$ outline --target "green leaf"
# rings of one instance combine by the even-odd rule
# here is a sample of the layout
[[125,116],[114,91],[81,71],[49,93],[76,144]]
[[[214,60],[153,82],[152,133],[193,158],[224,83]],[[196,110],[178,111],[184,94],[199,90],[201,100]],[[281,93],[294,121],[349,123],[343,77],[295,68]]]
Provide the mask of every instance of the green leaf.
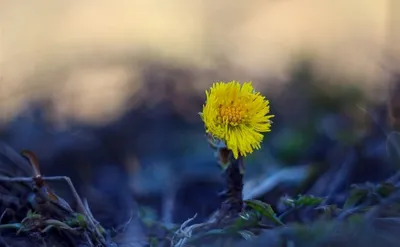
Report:
[[294,205],[297,207],[304,206],[315,206],[320,204],[323,200],[323,198],[315,197],[311,195],[299,195],[297,199],[294,201]]
[[377,190],[377,191],[382,197],[386,197],[393,193],[396,189],[395,185],[394,185],[391,183],[386,182],[382,182],[382,183],[378,185]]
[[79,227],[86,228],[88,227],[88,223],[86,219],[85,215],[79,213],[75,213],[74,215],[66,220],[66,224],[72,227]]
[[295,199],[286,196],[281,198],[282,202],[287,206],[294,208],[305,206],[315,206],[321,204],[321,201],[322,203],[324,199],[319,197],[317,197],[310,195],[300,195]]
[[243,229],[249,227],[255,226],[258,224],[259,218],[256,213],[258,212],[244,212],[240,214],[239,215],[239,216],[232,225],[227,228],[227,230],[236,232],[237,231],[240,229]]
[[267,218],[272,221],[280,225],[284,225],[284,224],[276,215],[276,214],[270,205],[258,200],[246,200],[245,203],[254,210],[261,214],[263,217]]
[[350,193],[350,194],[345,203],[344,204],[343,209],[345,209],[345,210],[355,206],[359,201],[365,198],[368,194],[368,190],[361,188],[354,188]]
[[29,210],[27,213],[26,217],[29,218],[36,219],[41,218],[41,215],[37,213],[32,211],[33,210]]
[[76,216],[76,220],[79,226],[85,228],[89,227],[88,226],[88,223],[86,219],[85,215],[81,214],[78,213]]

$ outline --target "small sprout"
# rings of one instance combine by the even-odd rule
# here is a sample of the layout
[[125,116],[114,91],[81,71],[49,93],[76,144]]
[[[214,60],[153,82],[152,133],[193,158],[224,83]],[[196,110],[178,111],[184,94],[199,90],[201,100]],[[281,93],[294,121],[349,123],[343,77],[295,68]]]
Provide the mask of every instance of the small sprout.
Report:
[[274,211],[270,205],[258,200],[245,200],[246,204],[254,210],[261,214],[264,217],[270,220],[279,225],[284,225],[284,223],[279,219]]
[[33,210],[29,210],[27,213],[26,218],[33,219],[40,219],[42,216],[41,215],[37,213],[32,211]]
[[296,199],[294,203],[296,207],[305,206],[315,206],[320,204],[323,200],[323,198],[315,197],[311,195],[299,195],[297,199]]
[[281,200],[283,204],[292,208],[296,208],[306,206],[314,206],[318,205],[323,202],[323,198],[317,197],[315,197],[311,195],[298,195],[297,199],[296,197],[295,199],[287,196],[282,197]]
[[83,214],[77,213],[73,215],[75,216],[68,219],[67,219],[66,223],[71,226],[74,227],[80,227],[86,229],[88,227],[88,223],[85,216]]

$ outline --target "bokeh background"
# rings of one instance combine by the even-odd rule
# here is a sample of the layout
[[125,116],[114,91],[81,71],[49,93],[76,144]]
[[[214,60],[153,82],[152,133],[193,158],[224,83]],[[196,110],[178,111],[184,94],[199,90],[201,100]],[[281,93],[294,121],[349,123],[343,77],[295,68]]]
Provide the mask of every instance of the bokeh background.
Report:
[[[392,132],[396,127],[396,71],[399,67],[400,2],[396,0],[252,0],[245,1],[173,0],[100,0],[72,1],[60,0],[14,1],[0,0],[0,138],[17,150],[30,149],[38,155],[44,175],[69,175],[83,197],[87,198],[95,216],[106,226],[116,226],[138,212],[168,224],[182,222],[197,213],[199,222],[217,209],[220,201],[217,195],[223,184],[219,168],[204,136],[204,128],[198,114],[205,100],[205,90],[215,81],[253,81],[255,87],[270,99],[272,114],[276,115],[271,133],[267,134],[262,149],[246,159],[247,167],[244,198],[262,198],[272,204],[283,194],[310,193],[318,196],[335,195],[336,200],[343,200],[343,193],[351,183],[383,180],[396,169],[396,134]],[[55,184],[59,191],[63,191],[62,185]]]

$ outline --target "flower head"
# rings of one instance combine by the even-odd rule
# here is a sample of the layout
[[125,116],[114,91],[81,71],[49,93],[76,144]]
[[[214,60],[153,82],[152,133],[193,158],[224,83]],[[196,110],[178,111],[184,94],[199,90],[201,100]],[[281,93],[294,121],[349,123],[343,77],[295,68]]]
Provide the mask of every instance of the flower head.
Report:
[[243,156],[253,152],[254,149],[259,149],[263,138],[262,132],[269,132],[271,125],[270,119],[274,115],[268,115],[269,111],[269,101],[264,98],[259,92],[255,92],[251,82],[246,82],[242,85],[238,82],[232,81],[227,83],[223,82],[214,83],[210,90],[206,92],[206,103],[203,107],[201,115],[205,125],[206,131],[215,137],[224,141],[228,149],[232,151],[235,158],[238,158],[239,154]]

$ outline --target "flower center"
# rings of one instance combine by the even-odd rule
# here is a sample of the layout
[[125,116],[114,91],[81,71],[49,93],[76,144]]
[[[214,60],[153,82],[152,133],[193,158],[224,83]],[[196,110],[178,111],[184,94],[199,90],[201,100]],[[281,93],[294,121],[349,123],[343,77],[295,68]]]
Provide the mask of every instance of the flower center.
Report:
[[247,110],[245,106],[241,104],[234,104],[232,103],[228,105],[220,105],[219,108],[219,113],[217,119],[217,120],[219,124],[226,124],[226,123],[233,126],[236,126],[242,123],[247,116]]

